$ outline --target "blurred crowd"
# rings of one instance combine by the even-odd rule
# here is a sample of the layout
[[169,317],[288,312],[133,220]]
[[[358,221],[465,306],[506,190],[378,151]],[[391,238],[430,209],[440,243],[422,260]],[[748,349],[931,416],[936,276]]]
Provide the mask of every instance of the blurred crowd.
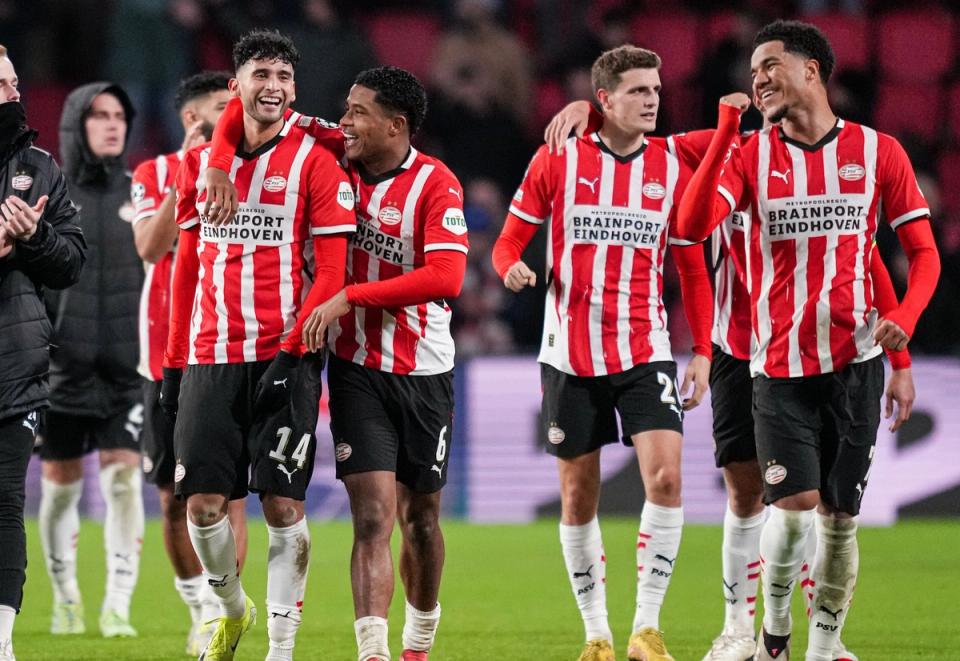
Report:
[[[464,292],[455,304],[454,331],[460,356],[536,350],[542,319],[543,283],[519,296],[508,295],[490,265],[490,250],[503,222],[508,203],[541,137],[545,122],[569,100],[591,98],[590,65],[602,50],[628,42],[659,50],[643,40],[645,17],[694,17],[700,31],[690,35],[689,63],[674,63],[664,54],[664,89],[658,133],[714,126],[717,100],[724,92],[749,89],[749,60],[753,32],[774,17],[821,18],[854,17],[856,25],[869,25],[905,5],[893,0],[745,0],[723,3],[723,13],[709,0],[592,1],[572,0],[221,0],[0,0],[0,39],[16,61],[30,123],[42,131],[37,143],[57,153],[57,122],[65,93],[74,85],[100,79],[112,80],[126,88],[138,113],[130,143],[134,161],[177,148],[183,135],[171,98],[179,79],[202,69],[230,69],[230,44],[251,27],[272,26],[290,35],[301,51],[296,110],[337,121],[354,74],[377,63],[396,64],[414,71],[431,89],[428,119],[416,142],[420,148],[443,159],[463,181],[472,250]],[[960,196],[949,183],[960,183],[960,126],[948,131],[915,129],[909,120],[888,128],[902,140],[913,161],[931,209],[943,266],[941,284],[910,345],[916,352],[960,354]],[[840,57],[831,90],[833,105],[843,117],[889,130],[875,112],[884,81],[872,59],[850,63]],[[666,296],[677,348],[689,346],[675,272],[669,267]],[[906,262],[891,231],[877,236],[885,260],[901,293],[906,283]],[[933,84],[943,100],[951,89],[960,109],[959,46]],[[910,10],[945,16],[960,35],[960,16],[954,2],[909,2]],[[528,262],[543,274],[545,250],[541,239],[531,246]],[[900,107],[908,119],[913,108]]]

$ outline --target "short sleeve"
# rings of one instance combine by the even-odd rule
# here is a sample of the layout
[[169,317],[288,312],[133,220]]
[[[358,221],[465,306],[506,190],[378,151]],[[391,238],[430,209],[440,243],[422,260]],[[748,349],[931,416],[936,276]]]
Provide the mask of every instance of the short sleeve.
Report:
[[671,135],[666,138],[666,144],[668,151],[676,156],[684,164],[692,170],[697,167],[705,155],[714,134],[715,129],[705,129]]
[[894,229],[909,221],[930,215],[929,206],[920,188],[912,166],[906,153],[898,141],[888,135],[878,134],[877,184],[880,194],[881,207],[890,226]]
[[197,181],[199,174],[199,149],[187,151],[175,178],[177,191],[176,214],[176,221],[181,229],[189,229],[199,224],[200,218],[197,208]]
[[426,197],[421,205],[421,213],[425,214],[423,225],[424,231],[423,249],[425,253],[440,250],[453,250],[467,254],[469,247],[467,225],[463,208],[463,190],[461,184],[451,172],[442,167],[436,169],[431,184],[424,192]]
[[331,154],[324,151],[315,151],[315,156],[308,174],[307,186],[309,193],[307,210],[311,236],[354,232],[356,228],[355,203],[355,195],[347,174]]
[[130,221],[134,226],[140,221],[155,214],[163,200],[162,182],[158,182],[158,173],[156,159],[152,159],[140,163],[133,172],[130,195],[134,208],[134,215]]
[[[524,175],[523,179],[512,200],[509,209],[510,213],[527,222],[539,225],[550,215],[551,207],[550,164],[551,156],[546,146],[541,146],[532,159]],[[568,141],[566,149],[577,149],[573,141]]]
[[342,158],[345,150],[343,133],[338,124],[326,120],[318,117],[311,117],[303,116],[298,122],[301,127],[316,140],[317,144],[334,154],[338,161]]

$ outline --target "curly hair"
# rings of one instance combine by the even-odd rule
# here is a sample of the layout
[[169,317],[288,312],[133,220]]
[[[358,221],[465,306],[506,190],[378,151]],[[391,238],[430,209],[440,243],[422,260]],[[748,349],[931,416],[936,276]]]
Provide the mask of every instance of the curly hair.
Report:
[[834,68],[835,58],[833,50],[828,40],[821,30],[812,24],[789,20],[778,20],[764,26],[755,36],[753,44],[754,50],[762,44],[773,41],[782,41],[784,45],[784,50],[808,59],[816,60],[819,64],[819,74],[824,86],[828,82]]
[[176,91],[175,106],[178,110],[182,109],[188,102],[215,92],[228,89],[228,83],[232,75],[227,71],[203,71],[181,80]]
[[620,82],[622,73],[632,69],[661,69],[661,59],[655,52],[630,45],[624,45],[604,52],[596,59],[591,68],[591,80],[595,92],[601,89],[613,90]]
[[285,62],[295,67],[299,61],[300,54],[292,40],[276,30],[252,30],[244,35],[234,44],[232,56],[235,70],[239,70],[245,63],[252,59],[277,60]]
[[404,115],[408,123],[410,135],[414,135],[422,125],[426,115],[428,105],[426,92],[420,81],[412,74],[404,69],[392,66],[383,66],[362,71],[355,79],[354,83],[375,91],[375,101],[389,111]]

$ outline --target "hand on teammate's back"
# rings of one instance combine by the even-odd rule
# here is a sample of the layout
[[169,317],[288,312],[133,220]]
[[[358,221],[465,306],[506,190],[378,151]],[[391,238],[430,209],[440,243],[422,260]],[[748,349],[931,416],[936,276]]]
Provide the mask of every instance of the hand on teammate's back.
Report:
[[177,415],[180,386],[183,370],[178,368],[163,367],[163,376],[159,398],[159,403],[164,412],[171,421],[175,420]]
[[709,359],[701,355],[694,355],[691,359],[686,368],[680,391],[681,396],[685,396],[692,384],[693,389],[690,397],[683,399],[683,410],[688,411],[697,407],[701,402],[708,386],[711,363]]
[[207,195],[203,213],[208,222],[216,226],[221,226],[231,221],[237,210],[238,205],[236,189],[226,172],[217,168],[208,167],[204,171]]
[[303,324],[302,336],[303,342],[309,352],[315,352],[323,348],[325,341],[324,335],[330,323],[350,311],[351,306],[347,299],[346,290],[342,289],[335,295],[312,310]]
[[277,354],[270,365],[259,379],[254,396],[254,410],[259,413],[272,413],[279,410],[289,402],[293,386],[294,378],[300,359],[292,354],[281,350]]
[[504,283],[507,288],[514,292],[519,292],[526,286],[534,287],[536,284],[536,274],[522,261],[518,261],[509,269],[504,277]]

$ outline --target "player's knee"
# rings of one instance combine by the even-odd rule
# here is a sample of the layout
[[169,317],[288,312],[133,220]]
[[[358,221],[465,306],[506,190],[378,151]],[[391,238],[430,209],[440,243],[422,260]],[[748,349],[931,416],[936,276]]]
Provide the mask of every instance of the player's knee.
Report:
[[645,484],[647,498],[658,503],[668,503],[679,502],[681,491],[681,476],[679,467],[662,467],[654,473],[648,484]]
[[296,504],[292,499],[267,496],[262,501],[264,517],[268,525],[273,527],[284,528],[294,525],[302,516],[302,508],[298,508]]
[[404,538],[414,547],[429,546],[441,532],[439,524],[439,518],[436,512],[431,511],[429,512],[420,512],[408,518],[403,525],[403,532]]
[[728,493],[728,498],[731,510],[738,517],[745,518],[753,516],[763,509],[763,492],[762,487],[756,488],[752,487],[744,488],[739,487],[730,489]]
[[384,539],[388,539],[392,531],[393,515],[383,503],[370,502],[354,508],[353,518],[354,536],[357,541],[366,542],[372,542]]
[[119,500],[134,496],[140,492],[141,484],[141,473],[138,465],[133,466],[121,463],[111,463],[102,467],[100,471],[101,488],[104,496]]
[[189,497],[186,508],[189,519],[195,526],[204,527],[218,523],[226,514],[226,498],[218,495],[205,495],[197,494]]

